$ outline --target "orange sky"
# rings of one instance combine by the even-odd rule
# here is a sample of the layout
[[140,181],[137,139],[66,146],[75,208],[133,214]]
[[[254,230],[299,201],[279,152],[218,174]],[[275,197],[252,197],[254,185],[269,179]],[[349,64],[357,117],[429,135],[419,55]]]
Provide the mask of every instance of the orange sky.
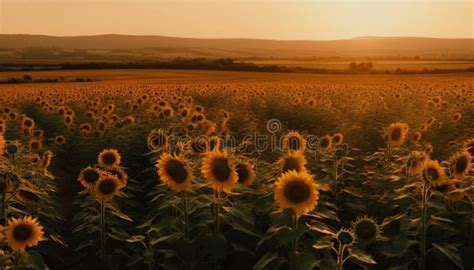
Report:
[[212,37],[216,38],[235,37],[283,39],[337,39],[371,35],[388,36],[474,37],[474,0],[382,0],[370,1],[348,0],[315,0],[311,1],[291,0],[262,0],[256,1],[244,0],[102,0],[0,0],[0,33],[8,34],[17,33],[56,35],[92,35],[109,33],[143,35],[160,35],[190,37]]

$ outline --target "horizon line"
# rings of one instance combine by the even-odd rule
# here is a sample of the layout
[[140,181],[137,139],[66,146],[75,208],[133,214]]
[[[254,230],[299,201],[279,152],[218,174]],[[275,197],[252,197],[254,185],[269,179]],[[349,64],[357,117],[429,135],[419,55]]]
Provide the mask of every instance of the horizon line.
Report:
[[435,39],[470,39],[474,40],[474,37],[447,37],[425,36],[409,36],[411,35],[403,36],[379,36],[373,35],[357,36],[348,38],[326,39],[287,39],[267,38],[245,37],[194,37],[176,36],[172,36],[157,34],[123,34],[111,33],[97,34],[75,35],[57,35],[39,34],[17,33],[14,34],[10,33],[0,33],[0,36],[40,36],[45,37],[66,38],[89,37],[114,36],[120,36],[143,37],[162,37],[169,38],[192,39],[222,40],[256,40],[279,41],[319,41],[340,41],[345,40],[366,39],[389,38],[412,38]]

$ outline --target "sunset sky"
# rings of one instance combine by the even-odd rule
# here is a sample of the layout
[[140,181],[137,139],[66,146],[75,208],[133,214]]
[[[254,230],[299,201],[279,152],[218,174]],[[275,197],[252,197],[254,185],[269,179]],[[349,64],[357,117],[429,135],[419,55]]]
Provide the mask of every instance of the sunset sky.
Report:
[[474,38],[474,0],[463,1],[455,0],[390,0],[365,1],[353,0],[315,0],[311,1],[289,0],[272,1],[228,0],[115,0],[0,0],[0,34],[39,34],[63,36],[109,34],[160,35],[186,37],[223,38],[317,39],[341,39],[362,36],[426,36],[433,37]]

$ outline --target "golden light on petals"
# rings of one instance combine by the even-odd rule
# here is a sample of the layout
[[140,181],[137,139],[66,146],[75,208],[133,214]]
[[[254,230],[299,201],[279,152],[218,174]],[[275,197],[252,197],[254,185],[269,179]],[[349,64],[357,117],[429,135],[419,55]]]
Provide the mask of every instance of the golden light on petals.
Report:
[[14,218],[8,221],[8,226],[5,232],[6,239],[8,244],[13,250],[18,252],[23,253],[27,247],[32,247],[38,245],[39,241],[41,241],[44,233],[43,228],[38,222],[36,218],[26,216],[18,219]]
[[121,161],[121,157],[118,151],[114,149],[105,149],[100,152],[100,153],[98,157],[98,163],[102,166],[106,168],[112,168],[120,165]]
[[179,192],[190,188],[192,182],[193,176],[191,167],[187,163],[183,157],[179,156],[172,155],[168,153],[163,153],[155,165],[161,181],[164,183],[174,191]]
[[399,123],[394,123],[389,126],[387,130],[387,132],[388,142],[391,147],[397,147],[401,146],[404,142],[406,138],[409,129],[407,124],[398,122]]
[[313,177],[305,172],[288,171],[290,172],[285,173],[278,177],[275,184],[274,197],[275,201],[281,209],[292,209],[297,216],[309,213],[316,208],[319,197],[318,184],[315,183]]
[[212,185],[213,189],[219,192],[223,191],[229,194],[237,182],[239,177],[235,168],[235,163],[228,153],[229,152],[223,151],[210,151],[205,153],[201,166],[201,172],[207,181]]
[[94,193],[96,197],[100,200],[107,201],[112,201],[113,199],[119,192],[121,184],[119,179],[114,175],[109,174],[103,177],[98,180],[94,187]]

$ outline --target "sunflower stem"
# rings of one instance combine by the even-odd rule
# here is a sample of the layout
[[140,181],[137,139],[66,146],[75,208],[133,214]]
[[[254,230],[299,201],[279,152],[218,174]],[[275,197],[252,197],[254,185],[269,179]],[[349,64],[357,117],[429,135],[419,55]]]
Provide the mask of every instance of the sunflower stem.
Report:
[[339,270],[343,270],[343,266],[344,262],[343,257],[343,246],[339,240],[338,239],[339,246],[338,244],[337,261],[337,269]]
[[187,201],[187,195],[186,191],[182,191],[182,205],[184,221],[184,236],[186,241],[190,240],[189,239],[189,217]]
[[220,221],[219,219],[220,207],[219,203],[220,193],[216,191],[214,192],[215,198],[215,217],[214,215],[215,221],[215,232],[216,234],[219,233],[220,229]]
[[333,174],[334,174],[335,191],[335,200],[337,207],[339,204],[339,190],[338,173],[338,163],[336,155],[334,158],[334,166],[333,170],[334,170]]
[[[187,200],[187,194],[185,190],[183,191],[182,192],[182,208],[184,219],[184,237],[187,244],[189,240],[189,218]],[[185,268],[186,270],[190,269],[190,265],[187,259],[185,259]]]
[[101,199],[100,202],[100,227],[101,245],[101,249],[100,254],[101,252],[101,258],[104,269],[106,264],[105,261],[105,203],[103,199]]
[[386,159],[386,172],[389,172],[390,170],[391,160],[392,150],[389,142],[387,139]]
[[420,252],[421,258],[421,263],[420,268],[421,270],[425,270],[425,260],[426,240],[426,204],[427,200],[428,184],[425,180],[422,189],[422,199],[421,226],[422,224],[421,233],[421,248]]
[[292,242],[291,264],[291,269],[296,269],[295,259],[297,251],[298,237],[296,234],[298,221],[298,217],[295,213],[292,217],[292,230],[294,234],[294,238]]

